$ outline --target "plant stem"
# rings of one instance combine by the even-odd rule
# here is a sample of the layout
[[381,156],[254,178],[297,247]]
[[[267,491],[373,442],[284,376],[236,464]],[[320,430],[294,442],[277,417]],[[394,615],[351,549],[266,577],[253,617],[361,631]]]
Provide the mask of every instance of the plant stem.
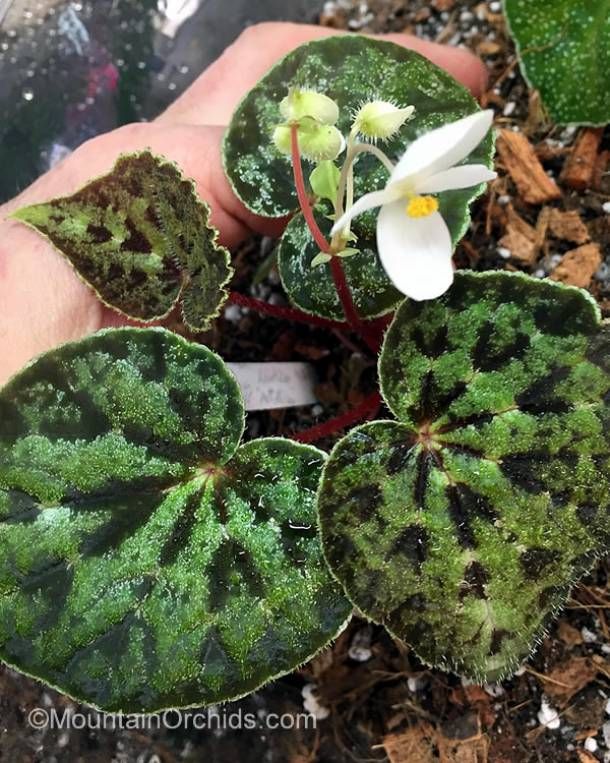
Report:
[[345,330],[348,326],[347,322],[336,321],[309,314],[297,309],[286,306],[273,305],[258,299],[233,291],[229,292],[229,302],[251,309],[262,314],[271,316],[281,319],[302,323],[312,326],[334,330]]
[[353,170],[354,163],[358,156],[363,153],[369,153],[373,155],[385,166],[389,173],[393,171],[394,165],[386,154],[376,146],[366,143],[349,143],[347,150],[346,159],[341,171],[338,190],[336,207],[335,212],[338,219],[349,206],[344,206],[344,200]]
[[348,285],[340,258],[336,255],[317,224],[306,189],[298,143],[298,125],[294,124],[291,128],[291,137],[292,157],[295,185],[300,206],[307,224],[314,239],[322,251],[331,255],[330,265],[333,279],[346,319],[354,331],[359,334],[373,351],[377,352],[379,346],[377,342],[364,325],[357,311]]
[[310,443],[336,433],[346,428],[351,425],[370,418],[376,414],[382,403],[382,399],[379,393],[376,392],[365,398],[361,404],[350,410],[324,423],[298,433],[292,437],[293,440],[303,443]]
[[334,256],[329,263],[335,287],[348,322],[357,332],[364,335],[362,321],[356,309],[353,301],[351,292],[348,285],[342,263],[341,258]]
[[329,243],[320,229],[315,218],[306,189],[298,143],[298,125],[294,124],[291,127],[292,162],[298,200],[306,222],[313,237],[321,252],[330,253],[331,248]]

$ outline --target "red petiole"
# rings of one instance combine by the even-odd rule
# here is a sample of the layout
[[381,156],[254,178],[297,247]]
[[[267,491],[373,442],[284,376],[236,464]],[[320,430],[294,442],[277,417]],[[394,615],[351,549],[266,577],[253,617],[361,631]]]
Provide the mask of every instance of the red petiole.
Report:
[[294,435],[292,439],[298,442],[305,443],[313,442],[336,433],[355,423],[371,418],[375,415],[381,406],[382,400],[379,392],[375,392],[366,398],[356,407],[326,422]]
[[[315,316],[293,308],[274,305],[234,292],[230,292],[229,299],[232,303],[255,310],[263,314],[332,330],[340,337],[342,331],[349,325],[362,339],[375,354],[379,351],[382,335],[387,323],[387,319],[380,319],[367,323],[362,320],[354,303],[341,261],[318,226],[306,187],[298,141],[298,125],[294,124],[291,128],[291,143],[294,178],[299,205],[312,236],[321,252],[331,255],[330,266],[333,279],[347,322],[335,321]],[[368,397],[358,406],[326,422],[294,435],[293,440],[304,443],[313,442],[342,430],[355,423],[373,417],[379,409],[382,403],[381,395],[377,392]]]
[[327,240],[317,224],[306,188],[298,142],[298,124],[292,124],[291,131],[292,163],[296,190],[300,208],[310,231],[321,252],[332,254],[330,244]]
[[316,327],[324,328],[332,330],[344,330],[348,325],[346,322],[336,321],[313,315],[297,309],[285,306],[273,305],[267,302],[233,291],[229,295],[229,302],[248,308],[260,313],[282,319],[297,322]]
[[379,339],[373,336],[367,326],[365,326],[355,306],[345,275],[341,259],[333,253],[332,248],[317,224],[306,188],[298,142],[298,125],[294,123],[291,127],[291,137],[292,159],[294,178],[298,201],[305,220],[312,235],[321,252],[331,255],[330,266],[333,279],[343,310],[348,322],[355,332],[359,334],[373,352],[378,352],[380,343]]

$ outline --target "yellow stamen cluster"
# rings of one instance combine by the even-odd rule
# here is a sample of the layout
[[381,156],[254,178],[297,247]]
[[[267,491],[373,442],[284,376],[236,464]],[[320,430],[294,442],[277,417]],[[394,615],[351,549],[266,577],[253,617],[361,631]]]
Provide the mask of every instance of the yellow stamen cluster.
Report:
[[409,217],[416,218],[426,217],[438,211],[439,203],[435,197],[431,196],[414,196],[409,201],[406,208],[406,213]]

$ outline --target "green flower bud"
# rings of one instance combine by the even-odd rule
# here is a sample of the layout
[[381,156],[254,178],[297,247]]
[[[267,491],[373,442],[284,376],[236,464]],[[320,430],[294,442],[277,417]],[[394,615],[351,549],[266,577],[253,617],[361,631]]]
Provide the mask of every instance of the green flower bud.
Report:
[[274,144],[281,153],[289,156],[291,153],[291,126],[282,124],[277,126],[274,130],[272,138]]
[[[298,126],[298,138],[300,154],[305,158],[311,161],[318,162],[336,159],[345,147],[345,141],[338,129],[333,126],[322,124],[311,118],[303,118]],[[291,155],[291,133],[292,127],[288,125],[280,125],[275,128],[273,135],[273,141],[277,149],[282,153],[287,155]]]
[[334,125],[339,120],[339,106],[329,97],[311,90],[292,88],[287,96],[280,103],[280,113],[287,122],[299,121],[306,117],[312,118],[323,124]]
[[314,194],[319,197],[334,202],[337,195],[340,179],[340,172],[337,166],[331,160],[326,160],[319,163],[310,175],[309,181]]
[[327,160],[334,161],[345,148],[345,140],[339,130],[332,125],[320,124],[312,119],[303,119],[299,127],[299,146],[301,155],[310,161],[319,162]]
[[356,115],[352,130],[372,140],[380,139],[385,140],[391,138],[402,126],[414,112],[414,106],[408,106],[402,109],[389,102],[379,101],[373,101],[363,105]]

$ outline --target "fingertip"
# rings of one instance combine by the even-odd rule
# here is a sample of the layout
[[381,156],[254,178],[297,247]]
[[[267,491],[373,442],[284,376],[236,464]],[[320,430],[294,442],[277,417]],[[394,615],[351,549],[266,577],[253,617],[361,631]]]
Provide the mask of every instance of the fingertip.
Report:
[[488,71],[482,60],[472,52],[464,48],[452,47],[442,44],[422,40],[410,34],[398,33],[384,35],[384,38],[415,51],[426,57],[435,64],[448,72],[457,80],[469,89],[475,97],[479,97],[487,90],[488,78]]

